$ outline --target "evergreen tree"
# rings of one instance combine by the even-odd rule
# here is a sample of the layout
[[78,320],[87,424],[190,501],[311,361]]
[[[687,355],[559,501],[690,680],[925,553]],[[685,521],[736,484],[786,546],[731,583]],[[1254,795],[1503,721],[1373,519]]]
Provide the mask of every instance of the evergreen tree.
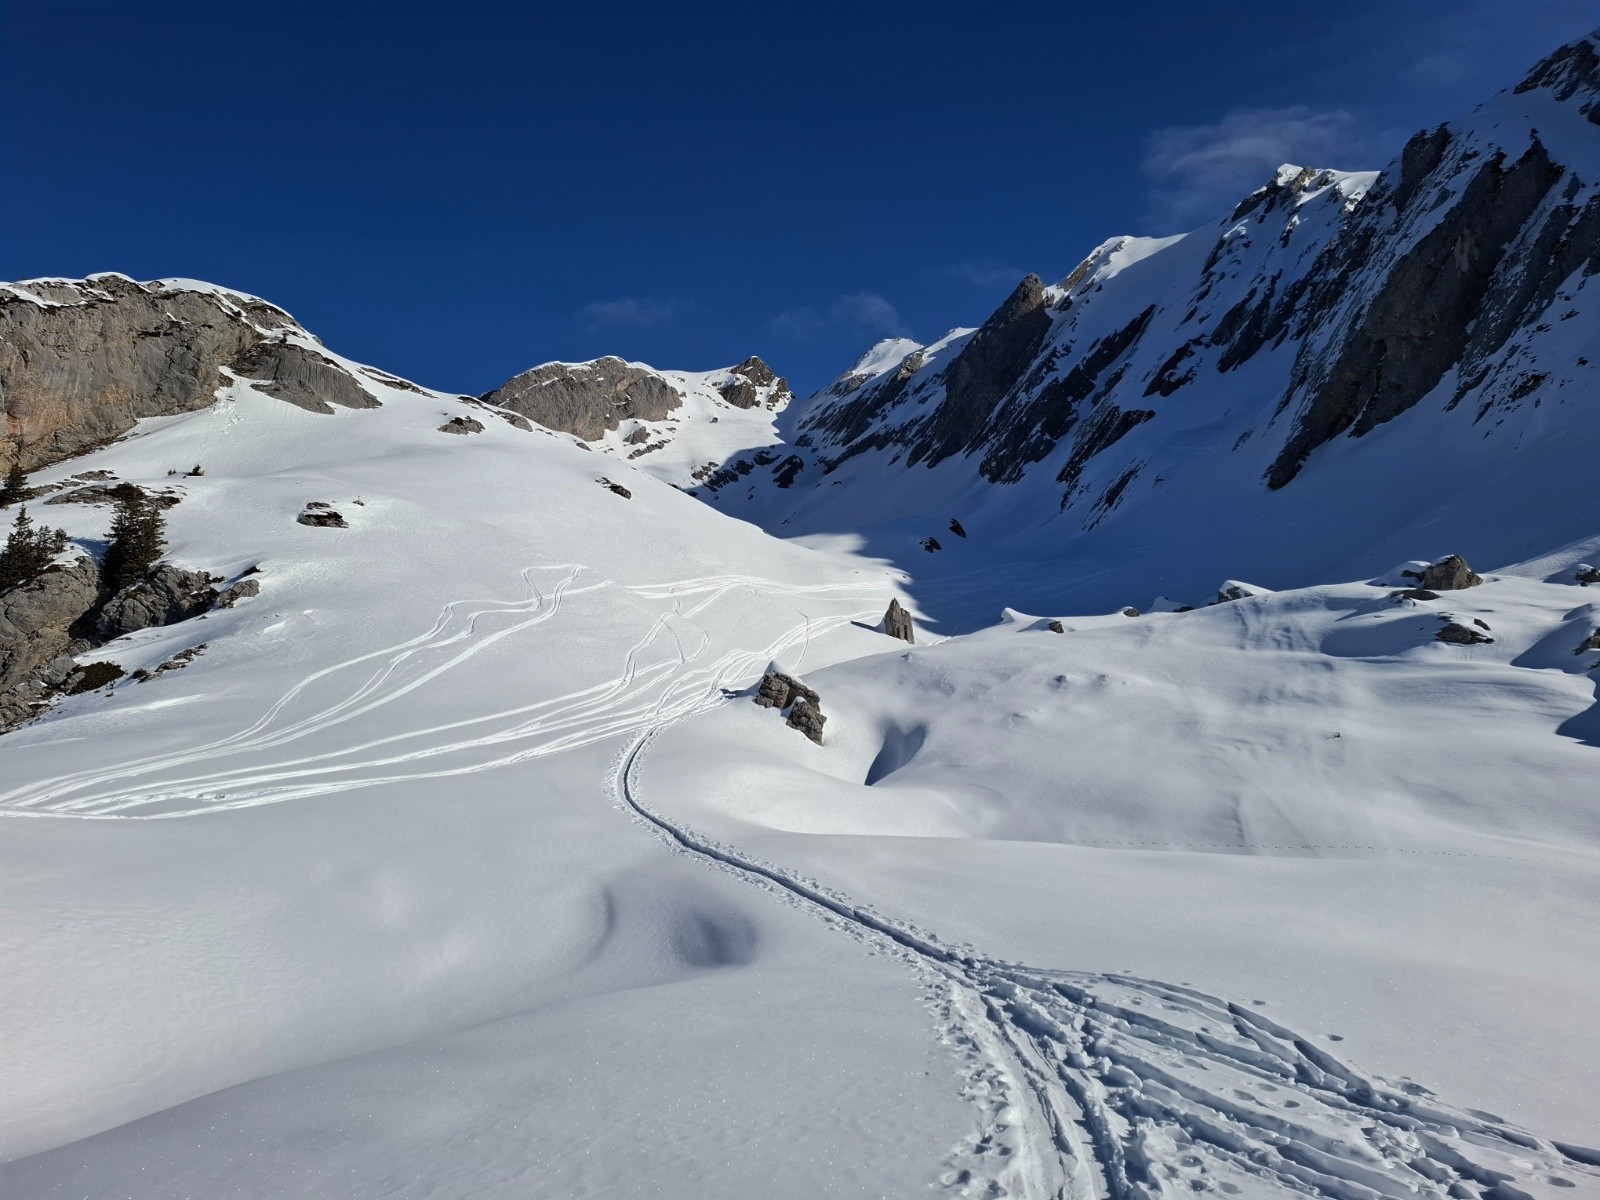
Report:
[[19,462],[13,464],[10,468],[3,486],[0,490],[0,507],[7,506],[27,498],[29,493],[26,475]]
[[43,526],[36,526],[24,508],[20,509],[11,532],[0,555],[0,590],[10,589],[37,577],[66,546],[67,540],[64,530]]
[[138,487],[124,483],[111,490],[116,506],[110,532],[110,543],[101,565],[102,587],[107,594],[114,594],[122,588],[143,578],[165,550],[165,518],[160,508]]

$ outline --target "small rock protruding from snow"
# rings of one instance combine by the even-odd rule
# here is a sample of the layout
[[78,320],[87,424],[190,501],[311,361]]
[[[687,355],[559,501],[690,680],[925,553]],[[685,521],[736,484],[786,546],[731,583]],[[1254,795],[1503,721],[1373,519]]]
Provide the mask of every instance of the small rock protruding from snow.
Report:
[[466,435],[484,432],[485,426],[473,417],[457,416],[437,427],[438,431],[451,434]]
[[1270,590],[1238,580],[1225,580],[1219,588],[1212,604],[1220,604],[1258,596],[1271,595]]
[[323,528],[347,528],[348,524],[345,518],[326,502],[317,501],[308,503],[297,518],[298,523],[312,527]]
[[1395,601],[1407,600],[1425,602],[1439,599],[1439,593],[1424,588],[1401,589],[1390,593],[1388,598]]
[[936,538],[932,537],[927,537],[921,544],[923,549],[929,553],[933,553],[942,550],[942,546]]
[[[1492,644],[1495,639],[1476,629],[1445,617],[1440,617],[1445,623],[1435,635],[1436,640],[1445,643],[1463,645]],[[1481,627],[1485,632],[1489,627],[1480,620],[1475,620],[1475,624]]]
[[631,499],[632,495],[631,491],[623,485],[614,482],[605,477],[602,477],[596,481],[609,490],[624,499]]
[[914,630],[911,615],[896,599],[892,599],[883,619],[884,632],[889,636],[914,644]]
[[949,531],[959,537],[964,538],[968,536],[960,521],[956,518],[952,518],[949,524]]
[[1576,583],[1583,586],[1588,586],[1594,584],[1600,584],[1600,569],[1590,564],[1580,563],[1574,569],[1574,578]]
[[1597,627],[1574,651],[1574,655],[1580,655],[1586,652],[1600,649],[1600,627]]
[[1449,555],[1432,563],[1420,572],[1406,571],[1402,574],[1418,579],[1422,588],[1434,591],[1461,590],[1480,585],[1484,580],[1474,572],[1460,555]]
[[1064,625],[1060,619],[1051,619],[1047,625],[1047,629],[1053,633],[1060,634],[1065,632]]
[[1133,606],[1128,606],[1120,610],[1122,616],[1133,618],[1142,615],[1139,609]]

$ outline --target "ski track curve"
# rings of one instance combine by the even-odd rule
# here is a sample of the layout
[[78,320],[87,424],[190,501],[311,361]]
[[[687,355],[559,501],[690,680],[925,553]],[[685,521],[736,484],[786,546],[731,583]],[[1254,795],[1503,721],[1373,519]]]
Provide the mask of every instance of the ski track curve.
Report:
[[965,1097],[981,1106],[979,1132],[953,1152],[939,1183],[959,1197],[1144,1200],[1183,1195],[1304,1195],[1336,1200],[1436,1197],[1458,1200],[1519,1200],[1539,1194],[1600,1195],[1600,1151],[1540,1138],[1492,1115],[1453,1108],[1413,1081],[1391,1083],[1363,1073],[1257,1010],[1192,988],[1124,974],[1050,970],[995,960],[857,904],[836,891],[705,837],[651,809],[640,799],[639,772],[657,735],[681,716],[648,728],[617,758],[609,784],[613,800],[672,847],[766,890],[921,972],[934,986],[930,994],[944,1037],[966,1062]]
[[[650,808],[640,797],[640,772],[660,732],[715,707],[786,650],[876,611],[870,608],[802,619],[757,650],[730,650],[703,662],[713,639],[693,618],[739,587],[776,598],[867,596],[861,585],[787,586],[753,576],[705,576],[625,588],[641,600],[668,603],[626,652],[616,677],[569,694],[274,763],[272,769],[209,770],[135,786],[139,779],[239,754],[284,746],[395,702],[500,642],[556,616],[567,598],[619,584],[574,586],[582,568],[568,563],[523,570],[530,596],[520,602],[451,601],[424,634],[323,667],[288,689],[245,729],[199,747],[65,776],[0,795],[0,807],[14,814],[157,820],[376,785],[485,771],[607,739],[629,738],[607,777],[609,799],[671,848],[752,884],[918,973],[942,1039],[962,1062],[961,1095],[977,1112],[976,1131],[950,1152],[935,1182],[946,1194],[988,1200],[1152,1200],[1179,1195],[1303,1195],[1336,1200],[1382,1200],[1389,1197],[1520,1200],[1555,1188],[1570,1196],[1600,1195],[1600,1151],[1539,1138],[1495,1117],[1452,1108],[1413,1082],[1388,1083],[1366,1075],[1255,1010],[1186,986],[1125,975],[1052,970],[994,960],[853,901],[835,890],[712,840]],[[640,664],[646,651],[665,639],[674,659]],[[353,676],[348,691],[315,701],[317,689]],[[532,577],[541,568],[561,575],[546,593]],[[512,622],[481,636],[479,627],[494,617]]]

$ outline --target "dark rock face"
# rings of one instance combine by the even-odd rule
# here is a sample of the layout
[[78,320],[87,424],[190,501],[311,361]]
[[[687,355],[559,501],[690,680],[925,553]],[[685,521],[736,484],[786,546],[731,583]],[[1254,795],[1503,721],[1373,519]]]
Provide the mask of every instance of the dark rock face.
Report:
[[216,598],[209,574],[184,570],[162,562],[157,565],[146,579],[125,588],[109,599],[101,610],[96,625],[100,639],[106,641],[147,628],[169,625],[196,615],[211,607]]
[[1141,616],[1141,612],[1137,607],[1129,606],[1120,611],[1123,616],[1132,618]]
[[136,282],[120,276],[101,274],[80,282],[30,283],[25,290],[44,304],[12,291],[0,291],[0,390],[8,425],[0,456],[29,470],[90,450],[127,433],[138,419],[193,411],[211,404],[231,373],[262,382],[262,389],[317,412],[331,412],[330,403],[367,408],[376,404],[349,372],[299,344],[282,341],[286,333],[305,334],[287,313],[254,298]]
[[631,491],[622,485],[603,477],[597,481],[608,490],[614,494],[624,499],[631,499],[632,495]]
[[1587,586],[1600,583],[1600,569],[1588,564],[1580,564],[1575,568],[1574,575],[1575,582],[1583,586]]
[[959,537],[965,539],[968,535],[961,523],[958,519],[952,518],[948,527],[949,531]]
[[1410,576],[1419,580],[1421,588],[1435,592],[1466,589],[1481,584],[1482,580],[1459,555],[1450,555],[1434,563],[1419,573],[1405,572]]
[[892,599],[883,619],[884,631],[888,636],[914,644],[914,630],[911,615],[896,599]]
[[1589,651],[1600,650],[1600,628],[1596,628],[1574,651],[1574,655],[1580,655]]
[[984,441],[997,406],[1032,367],[1051,324],[1043,281],[1031,273],[977,332],[945,371],[945,399],[921,432],[907,459],[912,466],[925,458],[931,466],[952,455],[974,449]]
[[480,398],[551,429],[569,433],[585,441],[597,440],[627,420],[661,421],[683,404],[683,396],[656,373],[631,366],[620,358],[606,357],[584,364],[549,363],[523,373]]
[[1048,631],[1057,634],[1061,634],[1065,632],[1064,626],[1061,620],[1057,619],[1051,619],[1047,625]]
[[482,423],[471,417],[458,416],[437,427],[439,432],[461,435],[467,435],[484,432],[485,428]]
[[1435,636],[1436,640],[1445,643],[1463,645],[1492,644],[1494,639],[1474,628],[1446,619],[1446,623],[1438,631]]
[[[1304,397],[1294,430],[1266,476],[1269,487],[1280,488],[1292,480],[1311,451],[1347,431],[1358,437],[1414,406],[1464,356],[1473,320],[1485,307],[1503,255],[1563,173],[1537,141],[1510,167],[1499,154],[1481,165],[1452,209],[1392,266],[1369,304],[1340,340],[1328,366],[1321,348],[1308,345],[1296,362],[1288,400]],[[1318,265],[1319,284],[1313,289],[1307,310],[1314,315],[1332,310],[1364,260],[1349,261],[1371,241],[1355,235],[1333,244]]]
[[68,565],[49,569],[38,578],[0,594],[0,726],[7,726],[31,716],[76,669],[72,656],[89,648],[92,643],[75,635],[73,628],[98,600],[99,579],[97,566],[85,556]]

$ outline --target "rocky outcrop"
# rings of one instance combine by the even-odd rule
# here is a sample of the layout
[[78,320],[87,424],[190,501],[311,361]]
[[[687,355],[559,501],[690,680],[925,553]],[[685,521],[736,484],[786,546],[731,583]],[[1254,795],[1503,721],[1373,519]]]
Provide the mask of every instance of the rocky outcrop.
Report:
[[484,432],[485,428],[482,423],[471,417],[457,416],[437,427],[439,432],[460,435],[467,435]]
[[1598,627],[1585,638],[1574,651],[1574,655],[1581,655],[1590,651],[1600,650],[1600,627]]
[[67,565],[52,567],[35,579],[0,594],[0,727],[11,725],[32,715],[75,670],[72,656],[91,647],[92,642],[77,635],[74,629],[98,599],[99,579],[97,566],[85,556]]
[[142,629],[173,624],[197,615],[211,607],[217,598],[211,586],[213,581],[207,573],[190,571],[163,563],[157,565],[145,579],[122,590],[108,600],[99,613],[96,628],[101,640],[107,641]]
[[261,583],[257,578],[247,577],[239,580],[221,591],[217,596],[215,606],[219,609],[231,609],[243,600],[258,596],[261,591]]
[[585,441],[597,440],[627,420],[661,421],[682,405],[684,397],[656,372],[631,365],[619,358],[605,357],[586,364],[549,363],[524,372],[479,399],[515,413],[550,429],[569,433]]
[[1459,555],[1450,555],[1433,563],[1419,572],[1407,571],[1402,573],[1419,581],[1420,588],[1434,592],[1460,590],[1480,585],[1483,581]]
[[910,643],[915,641],[913,624],[910,613],[899,603],[898,599],[892,599],[883,619],[884,632],[889,636]]
[[1580,585],[1585,586],[1600,584],[1600,569],[1590,564],[1579,564],[1574,569],[1574,581]]
[[327,415],[334,412],[335,406],[353,409],[380,408],[380,402],[345,368],[331,359],[299,343],[279,340],[266,340],[253,345],[238,364],[237,373],[255,382],[257,389],[311,412]]
[[791,706],[786,723],[788,727],[798,730],[816,744],[821,745],[824,739],[823,730],[827,719],[816,702],[803,697],[796,700]]
[[763,678],[754,699],[757,706],[779,710],[788,710],[787,725],[799,730],[815,743],[822,744],[826,717],[821,713],[820,698],[815,691],[787,674],[770,670]]
[[119,275],[98,275],[82,281],[36,281],[0,287],[0,393],[8,422],[0,456],[29,470],[79,454],[122,436],[141,418],[182,413],[206,407],[233,377],[259,380],[261,389],[316,412],[332,412],[331,404],[369,408],[377,403],[346,369],[308,346],[315,341],[284,311],[250,296],[178,284],[140,283]]
[[716,385],[716,389],[727,403],[743,409],[753,408],[765,401],[768,408],[779,408],[792,397],[787,381],[776,375],[761,358],[753,356],[729,370],[729,378]]

